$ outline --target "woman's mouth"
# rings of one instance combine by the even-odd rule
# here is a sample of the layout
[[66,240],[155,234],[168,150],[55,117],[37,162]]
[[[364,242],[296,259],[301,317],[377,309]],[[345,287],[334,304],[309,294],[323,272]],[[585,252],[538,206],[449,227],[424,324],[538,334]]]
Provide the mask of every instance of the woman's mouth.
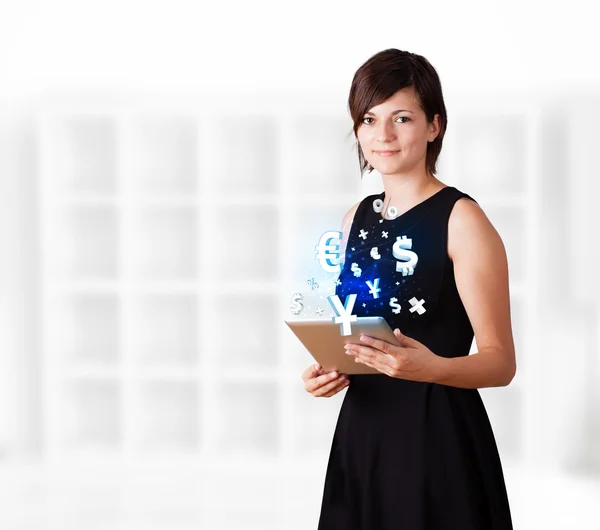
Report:
[[391,151],[387,150],[389,151],[373,151],[380,156],[382,156],[386,157],[391,156],[395,154],[400,151]]

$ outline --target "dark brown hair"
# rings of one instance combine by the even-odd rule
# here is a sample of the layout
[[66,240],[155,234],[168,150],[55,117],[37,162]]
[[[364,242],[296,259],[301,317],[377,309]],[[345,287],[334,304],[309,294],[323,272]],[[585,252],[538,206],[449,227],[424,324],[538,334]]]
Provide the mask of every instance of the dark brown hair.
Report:
[[[427,143],[426,168],[433,176],[436,172],[436,162],[441,150],[447,124],[447,115],[443,97],[440,79],[436,71],[426,58],[420,55],[396,49],[390,48],[373,55],[356,71],[352,81],[348,102],[348,108],[354,125],[353,130],[356,140],[358,130],[367,111],[391,97],[399,90],[406,88],[413,87],[418,97],[420,106],[423,110],[429,123],[433,122],[434,114],[440,114],[440,131],[434,141]],[[365,159],[362,149],[356,141],[361,177],[367,168],[370,172],[374,169]]]

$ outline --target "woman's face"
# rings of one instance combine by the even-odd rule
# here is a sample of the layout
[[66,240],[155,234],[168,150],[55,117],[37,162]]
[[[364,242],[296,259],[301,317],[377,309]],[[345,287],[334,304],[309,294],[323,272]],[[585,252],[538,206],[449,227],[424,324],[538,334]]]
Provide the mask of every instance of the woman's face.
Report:
[[[385,101],[371,108],[363,117],[357,132],[357,139],[367,162],[382,174],[401,174],[425,167],[427,143],[434,140],[439,131],[439,114],[436,114],[432,124],[427,123],[426,115],[419,105],[417,95],[412,86],[401,90]],[[381,151],[393,151],[390,155]]]

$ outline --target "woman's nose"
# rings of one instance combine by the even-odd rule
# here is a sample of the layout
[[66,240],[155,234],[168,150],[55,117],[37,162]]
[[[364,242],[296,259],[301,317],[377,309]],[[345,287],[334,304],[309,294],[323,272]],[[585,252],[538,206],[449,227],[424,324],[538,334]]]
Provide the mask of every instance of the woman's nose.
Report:
[[376,137],[379,142],[384,143],[393,140],[394,134],[392,125],[384,122],[383,124],[379,126]]

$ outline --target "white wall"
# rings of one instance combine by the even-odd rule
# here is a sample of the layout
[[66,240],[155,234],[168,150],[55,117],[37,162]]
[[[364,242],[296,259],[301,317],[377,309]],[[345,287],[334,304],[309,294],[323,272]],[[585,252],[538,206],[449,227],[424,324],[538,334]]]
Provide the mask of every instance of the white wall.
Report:
[[494,85],[508,88],[586,86],[600,81],[600,71],[594,67],[597,47],[596,22],[588,2],[577,0],[568,4],[526,0],[405,3],[382,1],[369,7],[363,2],[336,3],[310,0],[294,7],[274,1],[230,2],[108,0],[104,1],[24,1],[16,2],[2,1],[0,21],[0,97],[10,101],[57,91],[109,90],[139,92],[192,92],[217,90],[231,92],[292,90],[317,92],[322,89],[338,89],[346,94],[354,69],[371,54],[388,46],[406,49],[427,56],[439,71],[444,85],[463,89]]

